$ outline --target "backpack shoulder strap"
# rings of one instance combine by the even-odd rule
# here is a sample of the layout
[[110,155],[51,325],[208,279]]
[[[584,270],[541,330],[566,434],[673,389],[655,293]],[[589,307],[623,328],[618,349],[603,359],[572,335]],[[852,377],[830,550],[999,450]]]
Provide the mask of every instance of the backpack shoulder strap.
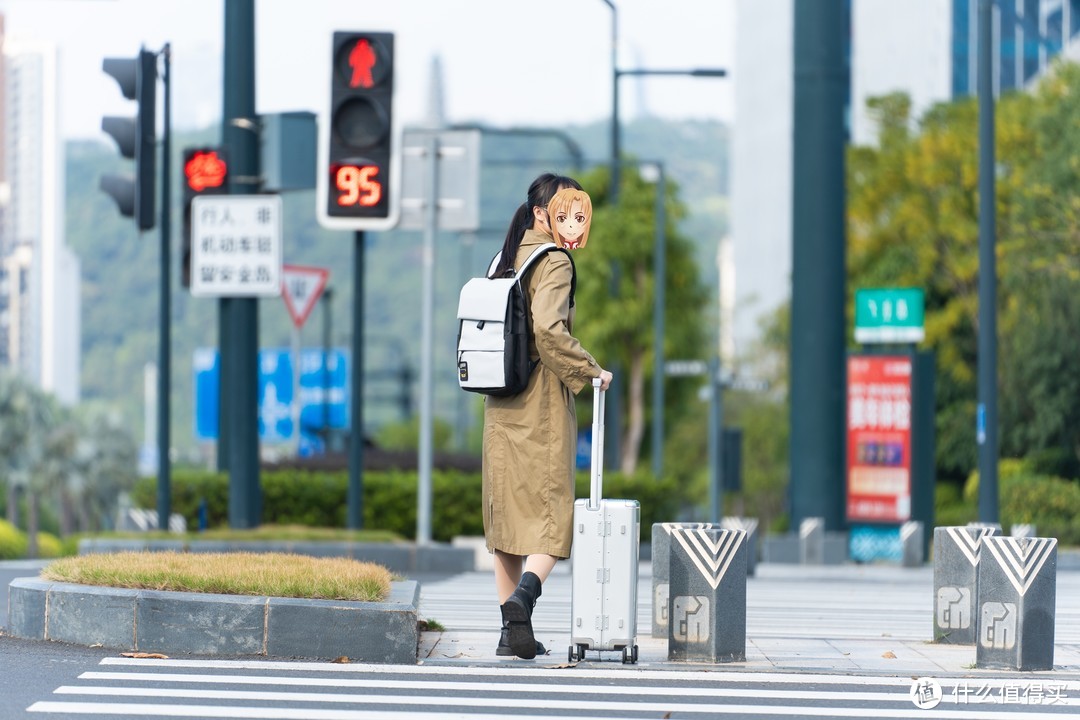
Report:
[[502,251],[501,250],[496,253],[489,266],[485,276],[490,279],[496,268],[501,258]]
[[541,244],[527,259],[518,272],[517,277],[521,279],[534,261],[548,252],[555,251],[565,254],[570,261],[572,272],[571,284],[569,302],[569,306],[573,308],[576,289],[576,267],[571,254],[567,249],[558,247],[554,242]]
[[[570,295],[570,307],[574,307],[574,300],[576,289],[576,266],[569,251],[563,248],[559,248],[554,242],[548,242],[543,244],[533,251],[516,273],[516,277],[520,280],[525,274],[535,260],[550,251],[558,251],[563,253],[570,259],[572,271],[572,275]],[[501,258],[501,251],[498,251],[489,265],[486,275],[490,279]]]

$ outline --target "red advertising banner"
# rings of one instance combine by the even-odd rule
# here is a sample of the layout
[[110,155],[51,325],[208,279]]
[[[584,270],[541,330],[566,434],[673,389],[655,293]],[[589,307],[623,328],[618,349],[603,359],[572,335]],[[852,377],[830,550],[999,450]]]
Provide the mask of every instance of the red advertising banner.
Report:
[[911,437],[912,359],[905,356],[862,356],[849,356],[847,379],[847,520],[853,521],[890,522],[901,523],[911,518]]

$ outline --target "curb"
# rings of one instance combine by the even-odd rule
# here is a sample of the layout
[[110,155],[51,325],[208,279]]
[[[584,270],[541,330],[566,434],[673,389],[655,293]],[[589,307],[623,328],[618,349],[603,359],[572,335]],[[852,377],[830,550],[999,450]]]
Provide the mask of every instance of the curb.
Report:
[[78,542],[78,555],[135,551],[163,552],[220,553],[225,552],[288,553],[317,557],[341,557],[379,564],[396,573],[459,573],[475,571],[475,558],[472,549],[440,544],[329,542],[306,541],[288,542],[184,540],[140,540],[87,538]]
[[137,590],[58,583],[32,578],[19,578],[9,584],[9,635],[28,639],[56,641],[134,651],[207,655],[252,655],[333,659],[344,656],[356,662],[413,664],[417,663],[419,583],[413,581],[393,582],[387,602],[340,601]]

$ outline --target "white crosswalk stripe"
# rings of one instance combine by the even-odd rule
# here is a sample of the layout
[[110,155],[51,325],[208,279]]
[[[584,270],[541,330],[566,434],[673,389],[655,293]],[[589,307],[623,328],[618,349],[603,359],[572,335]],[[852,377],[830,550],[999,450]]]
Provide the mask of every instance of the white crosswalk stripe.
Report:
[[[1080,685],[1070,688],[1074,697],[1063,696],[1050,707],[961,704],[947,699],[933,710],[920,710],[911,702],[909,678],[885,677],[850,677],[836,674],[668,671],[578,668],[501,668],[402,666],[259,661],[148,660],[105,658],[101,670],[83,673],[76,684],[57,687],[54,699],[33,703],[29,712],[70,717],[105,715],[124,717],[252,718],[314,720],[412,720],[419,718],[484,720],[528,715],[542,709],[543,717],[572,718],[668,717],[681,718],[780,716],[789,717],[978,718],[1001,720],[1029,720],[1057,710],[1063,717],[1076,714]],[[979,681],[998,691],[1018,682],[1016,678],[998,678]]]

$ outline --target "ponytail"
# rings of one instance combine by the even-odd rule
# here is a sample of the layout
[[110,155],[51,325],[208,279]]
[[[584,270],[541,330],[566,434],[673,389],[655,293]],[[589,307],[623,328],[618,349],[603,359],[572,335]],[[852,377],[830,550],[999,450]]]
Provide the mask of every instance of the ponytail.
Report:
[[508,277],[513,275],[516,255],[525,231],[531,227],[532,219],[531,207],[527,203],[523,203],[515,212],[504,240],[498,265],[495,270],[494,277]]

